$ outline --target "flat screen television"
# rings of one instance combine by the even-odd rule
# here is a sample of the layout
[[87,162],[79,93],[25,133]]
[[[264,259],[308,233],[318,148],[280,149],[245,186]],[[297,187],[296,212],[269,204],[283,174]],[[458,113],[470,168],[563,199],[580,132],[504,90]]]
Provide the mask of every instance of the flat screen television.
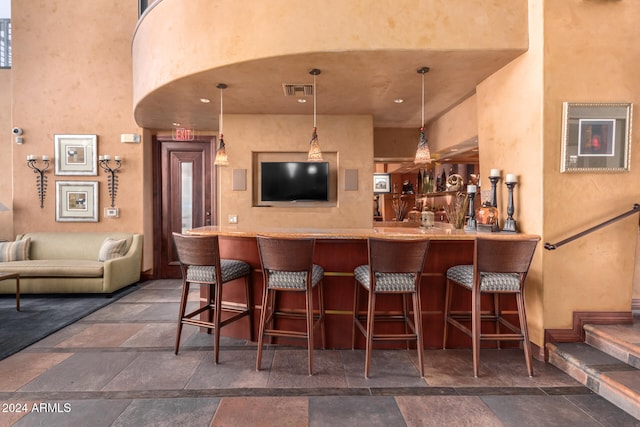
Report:
[[268,202],[324,201],[329,201],[329,162],[261,162],[261,202]]

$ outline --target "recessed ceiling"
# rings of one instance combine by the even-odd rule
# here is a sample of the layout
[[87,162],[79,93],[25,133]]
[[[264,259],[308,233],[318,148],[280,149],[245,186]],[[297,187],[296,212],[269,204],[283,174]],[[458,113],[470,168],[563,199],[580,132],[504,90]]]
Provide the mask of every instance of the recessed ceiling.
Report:
[[[475,92],[476,85],[521,54],[520,50],[431,51],[362,51],[311,53],[262,59],[208,70],[179,79],[155,90],[140,101],[135,109],[136,122],[142,127],[152,129],[172,129],[174,123],[197,130],[218,130],[219,92],[215,84],[225,83],[229,86],[224,91],[224,114],[313,114],[313,102],[299,103],[300,95],[284,96],[283,84],[311,84],[314,78],[308,73],[313,67],[322,70],[317,77],[317,109],[320,128],[323,115],[372,115],[375,128],[419,128],[421,123],[421,76],[417,71],[418,67],[427,66],[431,68],[425,77],[426,122],[442,114]],[[201,98],[212,99],[208,104],[200,103]],[[398,104],[395,99],[404,99]],[[313,99],[308,95],[301,98]]]

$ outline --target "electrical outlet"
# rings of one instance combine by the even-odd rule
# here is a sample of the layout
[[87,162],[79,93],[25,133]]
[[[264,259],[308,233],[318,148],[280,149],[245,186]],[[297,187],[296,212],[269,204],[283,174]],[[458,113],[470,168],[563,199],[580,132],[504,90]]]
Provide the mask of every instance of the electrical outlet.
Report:
[[238,216],[235,214],[230,214],[228,217],[228,223],[231,224],[237,224],[238,222]]

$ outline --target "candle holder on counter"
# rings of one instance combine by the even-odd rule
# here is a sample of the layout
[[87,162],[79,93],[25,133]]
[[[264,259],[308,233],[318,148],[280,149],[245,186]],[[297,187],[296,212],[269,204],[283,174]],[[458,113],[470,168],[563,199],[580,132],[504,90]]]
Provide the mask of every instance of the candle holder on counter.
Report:
[[469,199],[469,203],[468,214],[469,218],[465,227],[464,228],[465,231],[477,231],[477,222],[475,218],[475,211],[474,202],[475,196],[477,189],[476,185],[467,185],[467,192]]
[[38,158],[34,155],[27,155],[27,166],[32,169],[36,175],[36,185],[40,203],[40,207],[43,208],[44,206],[44,200],[46,192],[47,178],[45,172],[49,167],[50,161],[48,156],[44,155],[42,157],[43,167],[37,167]]
[[515,211],[514,207],[513,192],[514,188],[517,183],[516,180],[515,175],[511,174],[507,174],[505,182],[508,189],[508,195],[507,218],[503,226],[502,231],[507,232],[517,232],[516,222],[513,218],[514,211]]
[[108,181],[108,190],[110,195],[111,203],[111,207],[114,208],[115,206],[115,197],[117,192],[118,182],[118,178],[116,172],[121,168],[122,164],[122,158],[116,154],[113,159],[116,165],[112,166],[110,165],[111,157],[110,155],[103,155],[99,157],[99,165],[105,172],[109,174]]
[[500,178],[500,170],[496,169],[491,169],[489,179],[491,183],[492,188],[491,189],[491,206],[497,208],[497,194],[496,190],[497,188],[497,183],[499,182]]

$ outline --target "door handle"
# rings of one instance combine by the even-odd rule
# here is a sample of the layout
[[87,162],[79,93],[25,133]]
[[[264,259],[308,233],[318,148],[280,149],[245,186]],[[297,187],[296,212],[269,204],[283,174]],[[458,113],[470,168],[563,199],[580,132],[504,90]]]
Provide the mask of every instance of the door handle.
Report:
[[206,226],[210,226],[211,224],[211,213],[208,211],[206,211],[206,215],[205,224]]

